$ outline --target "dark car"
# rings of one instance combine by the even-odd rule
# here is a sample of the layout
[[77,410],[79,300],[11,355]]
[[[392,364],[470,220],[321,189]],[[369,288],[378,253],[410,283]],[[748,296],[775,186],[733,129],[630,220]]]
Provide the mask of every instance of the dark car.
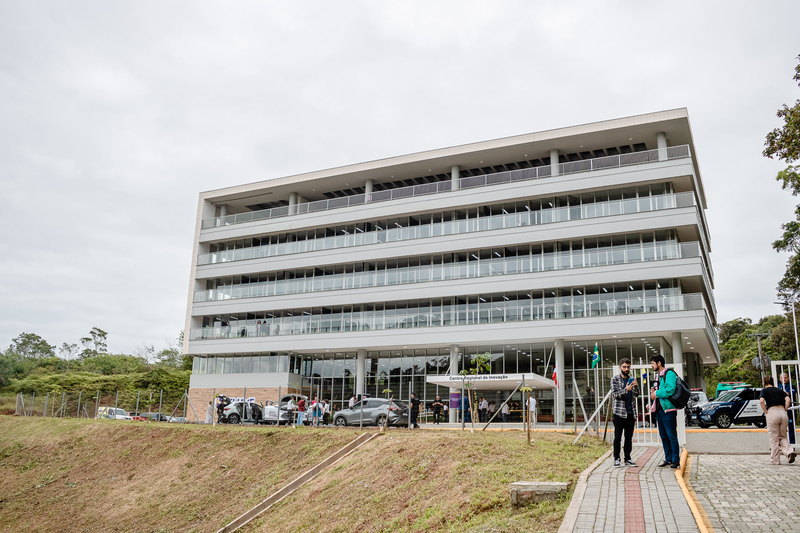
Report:
[[708,398],[704,389],[698,389],[694,388],[690,390],[691,393],[685,410],[686,426],[698,423],[698,415],[701,411],[703,406],[709,402]]
[[742,388],[722,391],[715,400],[699,406],[700,411],[697,420],[699,426],[703,428],[714,425],[725,430],[734,424],[753,424],[757,427],[762,428],[766,426],[766,419],[760,405],[761,388]]
[[385,425],[388,416],[388,421],[389,425],[408,425],[408,407],[402,402],[395,399],[389,407],[390,400],[383,398],[364,398],[363,400],[355,404],[353,408],[342,409],[335,412],[333,422],[335,426],[358,425],[363,421],[363,425]]
[[145,420],[152,421],[158,421],[167,422],[169,421],[169,417],[162,413],[160,414],[157,412],[143,412],[145,413],[140,413],[139,417]]

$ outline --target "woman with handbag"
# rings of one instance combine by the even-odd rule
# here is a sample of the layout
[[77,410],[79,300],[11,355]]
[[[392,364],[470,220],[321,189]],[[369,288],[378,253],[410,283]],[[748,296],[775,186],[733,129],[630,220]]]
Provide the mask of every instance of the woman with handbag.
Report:
[[788,422],[787,410],[791,404],[791,399],[786,392],[774,386],[773,376],[764,376],[764,387],[761,392],[760,401],[762,409],[766,415],[766,419],[771,451],[770,460],[773,465],[780,465],[780,453],[783,452],[787,457],[789,463],[794,463],[796,454],[790,444],[787,436]]

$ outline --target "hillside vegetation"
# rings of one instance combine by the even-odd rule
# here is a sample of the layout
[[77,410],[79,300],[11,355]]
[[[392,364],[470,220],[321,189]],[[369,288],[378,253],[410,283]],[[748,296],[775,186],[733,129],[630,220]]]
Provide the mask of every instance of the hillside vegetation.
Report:
[[[144,532],[215,531],[357,436],[358,430],[183,426],[116,421],[0,416],[0,531],[139,531]],[[575,436],[553,433],[535,433],[535,446],[528,446],[522,432],[467,432],[394,429],[370,443],[267,512],[246,531],[339,531],[556,531],[571,497],[514,511],[510,509],[507,483],[520,480],[575,481],[580,473],[607,449],[602,443],[586,438],[579,447],[571,444]]]

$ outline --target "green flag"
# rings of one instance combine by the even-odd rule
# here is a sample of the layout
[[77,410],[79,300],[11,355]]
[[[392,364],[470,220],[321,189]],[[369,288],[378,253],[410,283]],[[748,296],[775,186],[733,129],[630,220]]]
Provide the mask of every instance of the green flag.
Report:
[[600,357],[597,343],[595,344],[594,353],[592,359],[592,361],[591,368],[594,369],[600,361]]

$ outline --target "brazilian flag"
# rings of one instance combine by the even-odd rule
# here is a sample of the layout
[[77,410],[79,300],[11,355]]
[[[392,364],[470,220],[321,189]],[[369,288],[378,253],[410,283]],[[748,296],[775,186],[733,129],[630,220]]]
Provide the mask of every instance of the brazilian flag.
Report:
[[593,369],[596,367],[600,360],[600,356],[598,347],[597,343],[595,344],[594,353],[592,359],[591,369]]

